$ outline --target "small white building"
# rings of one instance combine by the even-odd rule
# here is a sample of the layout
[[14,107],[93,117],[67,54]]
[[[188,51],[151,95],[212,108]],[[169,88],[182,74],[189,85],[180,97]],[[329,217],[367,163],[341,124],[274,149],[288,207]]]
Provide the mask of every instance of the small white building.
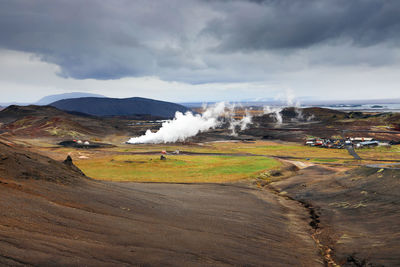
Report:
[[373,138],[371,137],[351,137],[350,140],[356,142],[362,142],[373,141]]

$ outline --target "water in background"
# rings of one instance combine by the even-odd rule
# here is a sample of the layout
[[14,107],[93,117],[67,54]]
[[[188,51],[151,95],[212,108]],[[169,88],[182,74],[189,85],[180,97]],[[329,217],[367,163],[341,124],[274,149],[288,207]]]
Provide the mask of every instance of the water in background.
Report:
[[[377,112],[400,112],[400,103],[371,103],[365,104],[361,103],[357,104],[341,104],[340,102],[327,104],[323,103],[300,103],[300,108],[314,107],[318,107],[338,110],[347,111],[354,111]],[[278,109],[286,107],[289,105],[270,101],[268,102],[258,101],[251,101],[247,102],[233,102],[236,104],[243,107],[260,108],[267,106]],[[199,102],[195,102],[191,103],[180,103],[190,108],[200,108],[205,103]],[[215,104],[214,102],[209,102],[206,104],[210,105]]]
[[378,112],[400,112],[400,103],[395,103],[397,104],[341,104],[321,105],[317,105],[315,106],[326,108],[339,110],[348,111],[357,111]]

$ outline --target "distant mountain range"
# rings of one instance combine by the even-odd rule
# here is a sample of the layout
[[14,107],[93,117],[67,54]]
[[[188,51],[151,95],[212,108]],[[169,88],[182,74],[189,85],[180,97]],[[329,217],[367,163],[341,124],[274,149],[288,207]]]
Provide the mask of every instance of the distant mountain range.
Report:
[[57,101],[50,104],[50,105],[62,110],[72,112],[78,112],[98,116],[125,116],[144,115],[148,115],[166,118],[170,118],[174,117],[176,111],[185,112],[191,110],[184,106],[174,103],[138,97],[120,99],[116,98],[86,97],[82,98],[66,99]]
[[66,99],[74,98],[87,97],[105,97],[105,96],[98,94],[87,93],[79,92],[73,92],[69,93],[57,94],[46,96],[35,102],[4,102],[0,103],[0,106],[4,108],[5,107],[13,105],[25,106],[32,105],[47,105],[59,100]]
[[105,96],[98,94],[87,93],[77,92],[74,92],[70,93],[58,94],[46,96],[42,98],[34,104],[37,105],[47,105],[60,100],[66,99],[70,99],[86,97],[102,97],[104,98]]

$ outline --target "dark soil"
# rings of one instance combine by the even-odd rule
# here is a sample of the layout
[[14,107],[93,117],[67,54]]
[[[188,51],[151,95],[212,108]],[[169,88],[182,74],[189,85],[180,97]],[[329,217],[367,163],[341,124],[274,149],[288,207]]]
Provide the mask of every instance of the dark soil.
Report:
[[287,192],[288,196],[302,203],[310,210],[310,214],[312,226],[317,229],[315,236],[330,253],[336,263],[342,266],[400,266],[400,235],[400,181],[400,170],[386,170],[363,167],[345,173],[337,174],[327,169],[319,167],[311,167],[301,171],[301,173],[284,181],[277,182],[272,184],[277,190]]

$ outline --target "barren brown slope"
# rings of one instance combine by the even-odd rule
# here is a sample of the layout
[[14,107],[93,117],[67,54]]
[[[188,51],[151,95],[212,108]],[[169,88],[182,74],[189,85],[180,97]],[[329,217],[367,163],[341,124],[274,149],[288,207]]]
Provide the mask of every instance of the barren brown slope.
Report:
[[[0,161],[0,265],[60,266],[64,265],[111,266],[131,265],[168,266],[223,266],[227,265],[252,266],[321,266],[322,262],[315,244],[309,234],[308,220],[304,208],[280,197],[260,190],[237,184],[146,184],[97,182],[84,177],[77,171],[68,171],[69,167],[33,153],[24,154],[22,150],[0,145],[1,156],[9,162]],[[8,170],[12,159],[21,170],[17,171]],[[60,173],[59,179],[46,177],[48,173]],[[23,173],[36,174],[31,177]]]
[[316,236],[324,245],[326,249],[333,249],[330,253],[334,260],[342,266],[400,266],[400,171],[375,168],[364,167],[340,174],[336,174],[326,169],[318,167],[311,167],[303,170],[301,174],[280,182],[274,183],[273,186],[281,191],[285,191],[288,195],[301,202],[310,209],[310,213],[314,215],[314,224],[316,228]]
[[44,137],[67,138],[86,138],[101,137],[112,134],[126,134],[132,130],[127,126],[129,122],[126,120],[122,120],[115,118],[103,118],[82,114],[70,114],[51,106],[14,106],[8,107],[0,112],[0,130],[11,135],[25,137]]

